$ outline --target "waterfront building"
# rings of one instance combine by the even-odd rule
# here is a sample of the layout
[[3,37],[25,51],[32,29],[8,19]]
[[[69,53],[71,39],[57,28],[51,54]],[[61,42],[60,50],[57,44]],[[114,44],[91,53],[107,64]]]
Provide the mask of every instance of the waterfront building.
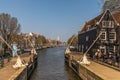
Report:
[[88,52],[88,53],[92,59],[93,57],[93,56],[95,52],[95,51],[99,49],[103,55],[109,56],[111,53],[117,57],[119,56],[120,50],[120,24],[119,26],[120,22],[120,12],[118,12],[113,14],[109,11],[111,10],[106,10],[106,11],[100,14],[100,15],[85,23],[82,28],[80,32],[79,30],[78,37],[78,44],[79,52],[81,52],[85,53],[86,51],[90,46],[96,39],[99,35],[100,37],[98,39]]

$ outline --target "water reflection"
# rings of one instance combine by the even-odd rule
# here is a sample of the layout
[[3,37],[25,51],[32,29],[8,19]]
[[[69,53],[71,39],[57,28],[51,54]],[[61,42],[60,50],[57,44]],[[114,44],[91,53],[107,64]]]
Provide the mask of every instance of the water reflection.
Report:
[[39,56],[38,61],[38,66],[34,72],[30,80],[80,80],[78,76],[67,66],[64,64],[64,55],[65,47],[55,47],[57,48],[52,48],[41,50],[38,55]]

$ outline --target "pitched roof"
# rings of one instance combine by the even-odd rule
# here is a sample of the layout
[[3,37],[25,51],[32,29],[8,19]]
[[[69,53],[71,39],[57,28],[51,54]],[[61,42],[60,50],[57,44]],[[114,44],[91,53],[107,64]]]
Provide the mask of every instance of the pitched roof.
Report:
[[[97,22],[99,22],[104,14],[105,13],[101,13],[100,15],[96,17],[85,23],[80,31],[81,34],[82,32],[86,31],[86,30],[89,26],[89,29],[94,27],[93,26],[94,24],[95,26]],[[112,15],[117,23],[118,24],[120,24],[120,12],[117,12],[113,14]]]
[[117,12],[113,14],[115,21],[116,19],[117,24],[120,24],[120,12]]
[[80,32],[82,32],[86,30],[88,26],[91,27],[93,27],[89,25],[95,25],[97,21],[98,23],[101,18],[103,14],[100,14],[100,15],[87,22],[86,21],[84,25],[83,26],[83,27]]

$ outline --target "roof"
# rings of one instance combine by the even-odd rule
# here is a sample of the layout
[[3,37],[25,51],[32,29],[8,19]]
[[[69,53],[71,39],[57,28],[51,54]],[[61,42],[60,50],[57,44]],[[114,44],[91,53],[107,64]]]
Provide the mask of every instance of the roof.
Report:
[[[105,12],[103,13],[102,13],[96,17],[85,23],[80,31],[81,34],[82,32],[86,31],[86,30],[89,26],[89,29],[93,28],[93,24],[95,26],[97,23],[98,22],[100,21]],[[120,11],[118,12],[117,12],[113,14],[112,15],[115,20],[117,23],[118,24],[120,24]]]
[[91,27],[93,27],[89,25],[95,25],[97,21],[98,23],[101,18],[103,14],[100,14],[100,15],[87,22],[86,21],[84,25],[83,26],[83,27],[80,32],[81,32],[85,31],[88,26]]
[[113,14],[114,18],[119,25],[120,23],[120,12],[117,12]]

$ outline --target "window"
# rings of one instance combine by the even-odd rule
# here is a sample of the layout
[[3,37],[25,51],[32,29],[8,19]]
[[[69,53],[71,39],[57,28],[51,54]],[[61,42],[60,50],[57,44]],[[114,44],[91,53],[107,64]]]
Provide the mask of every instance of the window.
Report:
[[91,30],[90,29],[90,25],[87,26],[87,31]]
[[82,53],[84,50],[84,45],[82,45]]
[[84,45],[82,45],[82,48],[84,48]]
[[112,40],[116,40],[116,32],[110,32],[109,35],[109,39]]
[[88,48],[88,46],[86,46],[86,51]]
[[109,52],[115,52],[115,46],[110,46],[109,48]]
[[114,28],[114,23],[115,22],[111,21],[110,20],[108,28],[109,27],[110,28]]
[[86,37],[86,41],[88,41],[89,37],[87,35]]
[[103,21],[102,23],[102,27],[105,28],[113,28],[114,26],[114,22],[112,21]]
[[106,32],[102,32],[101,36],[100,37],[101,40],[106,40]]
[[106,47],[104,46],[100,46],[100,50],[102,54],[106,54]]
[[104,20],[102,23],[102,27],[104,27],[105,29],[106,25],[105,21]]

